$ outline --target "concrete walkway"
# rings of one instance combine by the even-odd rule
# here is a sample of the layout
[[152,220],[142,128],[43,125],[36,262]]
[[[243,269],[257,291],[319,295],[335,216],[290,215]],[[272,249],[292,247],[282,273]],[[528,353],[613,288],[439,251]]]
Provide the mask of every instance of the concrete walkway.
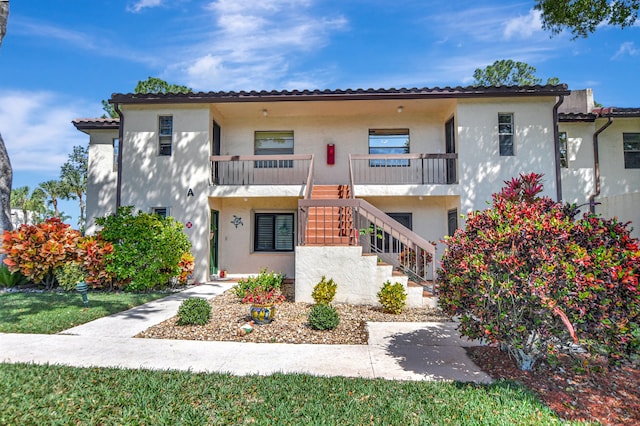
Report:
[[52,335],[0,334],[0,362],[30,362],[40,364],[57,364],[84,367],[110,367],[185,370],[197,372],[221,372],[239,375],[285,373],[304,373],[321,376],[337,376],[407,380],[451,380],[489,383],[492,379],[480,370],[467,356],[464,347],[474,345],[456,336],[455,323],[369,323],[369,345],[323,345],[193,341],[131,338],[136,334],[175,315],[182,300],[194,296],[210,298],[227,290],[234,283],[210,283],[190,288],[177,294]]

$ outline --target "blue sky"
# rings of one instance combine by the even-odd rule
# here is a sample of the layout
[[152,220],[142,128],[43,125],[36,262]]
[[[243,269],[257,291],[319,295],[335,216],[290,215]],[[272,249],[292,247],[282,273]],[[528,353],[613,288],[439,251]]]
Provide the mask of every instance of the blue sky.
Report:
[[[532,1],[478,1],[298,0],[12,0],[7,33],[0,51],[0,128],[14,168],[14,187],[28,185],[32,188],[46,180],[58,178],[60,167],[74,146],[88,144],[88,136],[75,130],[70,120],[80,117],[99,117],[102,113],[100,101],[115,93],[131,92],[138,81],[153,76],[204,91],[237,90],[379,88],[454,86],[472,84],[473,71],[501,59],[511,59],[535,65],[539,78],[557,77],[571,89],[593,88],[596,100],[605,106],[640,107],[640,25],[623,30],[603,25],[587,39],[572,40],[567,32],[553,37],[543,31]],[[77,217],[76,202],[62,204],[62,210]]]

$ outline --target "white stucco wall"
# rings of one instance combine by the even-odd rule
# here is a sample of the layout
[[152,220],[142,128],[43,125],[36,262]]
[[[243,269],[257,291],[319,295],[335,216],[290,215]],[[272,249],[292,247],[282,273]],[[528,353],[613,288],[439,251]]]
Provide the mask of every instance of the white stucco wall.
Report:
[[558,131],[567,133],[567,145],[568,167],[561,169],[562,175],[562,183],[563,201],[580,205],[588,202],[588,197],[595,189],[594,181],[593,138],[593,134],[595,130],[594,123],[584,122],[580,123],[560,123]]
[[90,135],[88,155],[88,169],[86,203],[86,219],[87,217],[86,230],[87,234],[92,234],[96,232],[95,218],[102,217],[114,212],[116,208],[116,196],[117,172],[114,167],[114,157],[113,140],[118,138],[118,129],[114,130],[91,130]]
[[[244,275],[257,273],[262,269],[267,268],[271,271],[283,273],[288,277],[295,277],[294,252],[254,252],[254,213],[294,213],[296,228],[297,233],[297,198],[248,198],[223,198],[211,200],[211,208],[220,211],[219,228],[219,268],[227,271],[231,275]],[[236,227],[234,223],[234,216],[241,219],[241,223]],[[294,245],[297,241],[297,234],[295,234]]]
[[[459,165],[458,169],[460,186],[461,209],[463,214],[473,211],[485,209],[493,194],[502,188],[503,182],[524,173],[534,172],[543,174],[544,194],[556,199],[555,171],[552,109],[556,98],[532,98],[520,100],[509,98],[494,100],[459,100],[457,115]],[[498,113],[513,113],[515,126],[514,156],[499,156]]]
[[[211,124],[208,106],[168,107],[157,106],[152,108],[124,107],[125,123],[124,141],[121,145],[123,160],[121,202],[122,206],[133,205],[137,209],[149,212],[156,207],[168,207],[170,215],[184,224],[191,221],[192,227],[183,229],[192,242],[192,252],[196,260],[194,279],[201,282],[208,278],[209,211],[208,206],[209,166],[210,145],[209,136]],[[171,156],[158,156],[158,119],[159,115],[173,115],[173,147]],[[188,195],[191,189],[193,196]]]

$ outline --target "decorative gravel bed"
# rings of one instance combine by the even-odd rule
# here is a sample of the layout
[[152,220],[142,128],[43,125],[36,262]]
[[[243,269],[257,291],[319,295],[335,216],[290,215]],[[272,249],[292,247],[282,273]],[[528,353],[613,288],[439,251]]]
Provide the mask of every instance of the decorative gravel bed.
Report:
[[233,292],[229,290],[209,301],[212,307],[212,319],[206,326],[176,326],[177,316],[169,319],[142,332],[135,337],[168,339],[273,343],[318,344],[367,344],[368,336],[366,329],[366,321],[385,322],[419,322],[446,321],[450,319],[437,309],[422,308],[405,309],[403,313],[397,315],[383,313],[380,308],[369,306],[357,306],[341,304],[334,304],[340,315],[340,325],[333,331],[319,331],[311,329],[307,320],[311,304],[286,302],[279,305],[274,321],[269,324],[255,326],[254,331],[246,335],[238,335],[239,328],[250,320],[249,313],[249,305],[241,303]]

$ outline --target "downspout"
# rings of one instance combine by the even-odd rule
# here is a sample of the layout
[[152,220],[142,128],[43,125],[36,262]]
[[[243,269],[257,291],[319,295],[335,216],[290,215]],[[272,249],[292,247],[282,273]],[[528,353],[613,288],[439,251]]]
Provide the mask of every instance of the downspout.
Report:
[[600,133],[601,133],[612,124],[613,120],[610,114],[609,114],[607,123],[606,123],[599,129],[594,133],[593,138],[594,160],[595,189],[595,192],[591,194],[588,198],[589,202],[589,209],[592,214],[595,214],[595,198],[600,195],[601,188],[600,185],[600,175],[599,152],[599,140],[598,140]]
[[121,196],[122,174],[122,161],[124,141],[123,142],[124,129],[124,116],[117,103],[114,103],[114,111],[118,114],[119,118],[119,142],[118,161],[117,176],[116,199],[116,210],[121,206]]
[[559,140],[558,117],[558,109],[564,100],[564,95],[560,95],[557,102],[553,108],[553,117],[554,125],[553,129],[554,133],[555,161],[556,188],[557,194],[557,201],[560,202],[562,201],[562,189],[561,170],[560,151]]

